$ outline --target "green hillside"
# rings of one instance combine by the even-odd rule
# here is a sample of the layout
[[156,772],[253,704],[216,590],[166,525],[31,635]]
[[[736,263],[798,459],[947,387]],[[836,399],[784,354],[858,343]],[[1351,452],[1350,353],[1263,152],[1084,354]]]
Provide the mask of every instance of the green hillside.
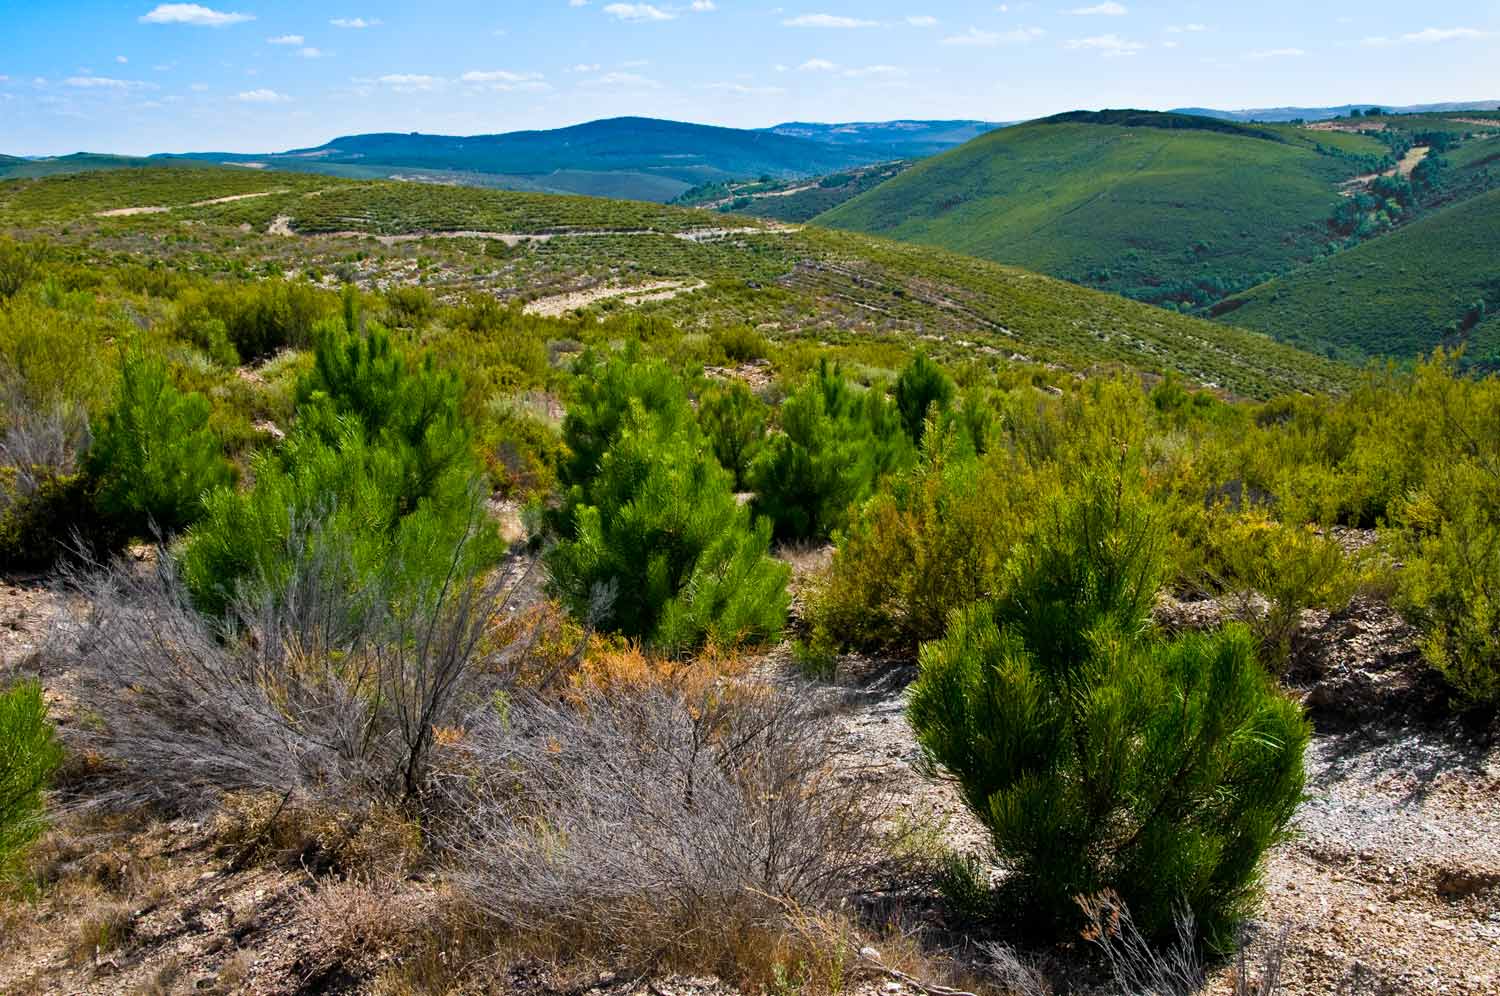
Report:
[[672,201],[675,205],[701,208],[793,223],[806,222],[892,179],[913,166],[915,161],[903,160],[847,170],[812,179],[728,181],[695,187]]
[[1491,316],[1500,310],[1500,191],[1492,191],[1425,216],[1396,231],[1300,269],[1222,303],[1217,310],[1222,321],[1262,331],[1289,342],[1330,355],[1416,357],[1440,345],[1467,343],[1469,362],[1500,366],[1500,324]]
[[1382,163],[1388,148],[1372,136],[1275,126],[1251,126],[1190,116],[1108,111],[1102,114],[1071,114],[990,133],[954,151],[922,163],[895,179],[819,217],[819,223],[935,246],[1026,267],[1146,301],[1201,304],[1252,285],[1316,255],[1327,240],[1325,221],[1339,202],[1338,183]]
[[[327,287],[346,281],[371,290],[416,283],[445,301],[475,293],[532,306],[556,301],[605,313],[631,308],[699,330],[750,324],[777,341],[843,349],[851,363],[875,363],[919,343],[946,362],[1035,368],[1046,379],[1120,365],[1151,372],[1179,371],[1192,381],[1255,397],[1300,390],[1337,390],[1350,380],[1352,369],[1278,344],[1267,336],[1176,314],[987,261],[859,235],[649,204],[385,182],[359,182],[265,171],[154,171],[91,174],[0,184],[0,232],[77,247],[81,260],[155,258],[178,270],[268,275],[301,274]],[[640,288],[645,300],[629,301],[629,289]]]

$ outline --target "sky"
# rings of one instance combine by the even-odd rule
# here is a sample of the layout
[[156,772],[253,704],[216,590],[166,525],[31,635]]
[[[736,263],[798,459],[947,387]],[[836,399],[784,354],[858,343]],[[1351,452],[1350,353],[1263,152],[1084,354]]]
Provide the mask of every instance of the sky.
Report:
[[427,0],[230,0],[159,4],[129,0],[0,0],[0,154],[44,155],[83,151],[135,154],[193,151],[266,152],[318,145],[340,135],[379,131],[479,134],[563,126],[603,117],[638,115],[740,127],[764,127],[784,121],[860,121],[914,118],[1017,120],[1078,108],[1210,106],[1229,109],[1357,103],[1409,104],[1500,98],[1500,2],[1260,0],[1256,3],[1063,0],[1001,4],[952,0],[797,0],[781,6],[747,0]]

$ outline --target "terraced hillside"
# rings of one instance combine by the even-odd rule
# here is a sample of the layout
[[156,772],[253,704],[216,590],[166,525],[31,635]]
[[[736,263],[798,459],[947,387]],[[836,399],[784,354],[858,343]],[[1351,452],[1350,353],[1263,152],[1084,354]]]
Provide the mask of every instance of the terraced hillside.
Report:
[[356,182],[267,171],[147,170],[0,183],[0,232],[72,246],[80,261],[155,258],[176,268],[247,275],[302,275],[329,287],[347,281],[373,290],[418,283],[445,300],[479,291],[538,311],[575,305],[604,313],[627,307],[703,330],[748,324],[779,340],[830,344],[863,361],[879,354],[881,344],[923,339],[937,357],[986,365],[1031,364],[1080,373],[1113,363],[1152,372],[1179,371],[1192,380],[1250,397],[1305,390],[1337,390],[1352,376],[1349,368],[1276,343],[1267,336],[1172,313],[988,261],[859,235],[648,204],[382,182]]
[[1189,116],[1133,112],[1067,115],[993,132],[945,155],[925,161],[899,177],[819,217],[821,224],[949,249],[1020,266],[1151,302],[1201,304],[1254,284],[1317,255],[1328,239],[1326,220],[1340,201],[1339,182],[1383,167],[1388,147],[1374,136],[1336,131],[1314,132],[1288,126],[1252,126]]
[[1440,346],[1467,345],[1467,361],[1492,368],[1500,365],[1500,268],[1500,191],[1492,191],[1423,217],[1399,230],[1303,268],[1225,301],[1218,309],[1221,321],[1257,330],[1321,353],[1354,357],[1377,355],[1415,357]]

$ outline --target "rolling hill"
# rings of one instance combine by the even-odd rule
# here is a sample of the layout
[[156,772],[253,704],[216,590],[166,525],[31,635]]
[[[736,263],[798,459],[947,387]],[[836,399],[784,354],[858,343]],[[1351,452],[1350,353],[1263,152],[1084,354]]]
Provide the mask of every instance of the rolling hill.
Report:
[[953,151],[921,163],[895,179],[818,217],[819,224],[935,246],[1032,269],[1148,302],[1201,305],[1256,284],[1318,254],[1327,240],[1326,221],[1340,200],[1338,183],[1383,163],[1388,148],[1375,137],[1339,132],[1315,132],[1287,126],[1253,126],[1207,118],[1136,111],[1067,114],[989,133]]
[[1178,371],[1190,380],[1242,396],[1263,397],[1290,391],[1340,389],[1353,377],[1351,368],[1277,343],[1268,336],[1169,312],[992,262],[867,236],[644,203],[387,182],[362,182],[271,171],[157,169],[0,182],[0,232],[49,239],[78,253],[132,259],[150,256],[176,268],[304,274],[329,287],[346,280],[374,290],[417,282],[445,301],[474,294],[552,310],[632,308],[697,331],[750,324],[775,339],[846,349],[853,362],[915,341],[949,362],[1032,367],[1048,378],[1118,366],[1149,372]]
[[899,120],[895,121],[826,124],[802,122],[787,122],[765,130],[778,134],[837,145],[869,145],[882,146],[904,158],[924,157],[946,151],[1005,125],[974,120],[934,121]]
[[392,133],[345,136],[314,148],[262,154],[193,153],[183,157],[206,162],[370,178],[390,177],[557,193],[573,193],[664,202],[702,184],[767,176],[779,179],[815,176],[873,163],[929,154],[962,143],[987,126],[974,122],[898,122],[889,124],[784,126],[766,130],[741,130],[643,118],[616,118],[552,130],[463,137]]
[[1372,355],[1416,357],[1438,346],[1467,345],[1467,361],[1491,369],[1500,368],[1500,250],[1500,193],[1497,189],[1425,216],[1396,231],[1309,265],[1223,302],[1216,310],[1221,321],[1256,330],[1321,353],[1357,358]]
[[1286,123],[1296,121],[1320,121],[1349,116],[1355,110],[1362,112],[1375,108],[1403,114],[1436,112],[1491,111],[1500,109],[1500,100],[1455,102],[1421,105],[1401,106],[1385,103],[1350,104],[1327,107],[1285,107],[1237,110],[1223,110],[1197,107],[1175,109],[1174,113],[1211,117],[1242,122]]

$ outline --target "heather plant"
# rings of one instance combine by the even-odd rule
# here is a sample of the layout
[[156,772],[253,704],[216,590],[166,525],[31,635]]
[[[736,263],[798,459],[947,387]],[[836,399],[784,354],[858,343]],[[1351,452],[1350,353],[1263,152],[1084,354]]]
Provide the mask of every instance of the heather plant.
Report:
[[1254,900],[1261,854],[1281,837],[1303,793],[1302,753],[1311,732],[1297,705],[1275,687],[1257,660],[1256,640],[1241,626],[1168,640],[1150,631],[1149,614],[1162,573],[1162,540],[1125,462],[1106,473],[1092,472],[1047,505],[1031,538],[1010,562],[1011,582],[1000,598],[953,613],[946,637],[923,647],[920,674],[910,693],[909,716],[925,753],[957,779],[966,803],[989,829],[1000,859],[1014,872],[1010,887],[1038,921],[1069,932],[1079,921],[1074,898],[1113,889],[1123,898],[1148,936],[1167,937],[1180,904],[1190,910],[1212,944],[1226,946]]
[[206,493],[231,481],[231,471],[209,426],[211,404],[202,394],[182,392],[172,385],[166,363],[137,350],[127,355],[122,364],[117,400],[100,422],[84,466],[96,483],[96,502],[101,515],[123,535],[140,537],[175,533],[198,519]]
[[915,650],[920,643],[941,636],[949,613],[977,601],[998,596],[1006,584],[1005,564],[1031,517],[1033,506],[1045,488],[1044,475],[1022,464],[1008,449],[979,458],[972,455],[968,433],[952,423],[928,433],[916,464],[892,479],[890,486],[862,505],[838,549],[830,569],[811,597],[810,612],[817,640],[838,647]]
[[23,848],[34,840],[43,828],[43,793],[48,781],[61,762],[63,753],[47,715],[47,706],[40,686],[32,681],[0,689],[0,872],[5,872]]

